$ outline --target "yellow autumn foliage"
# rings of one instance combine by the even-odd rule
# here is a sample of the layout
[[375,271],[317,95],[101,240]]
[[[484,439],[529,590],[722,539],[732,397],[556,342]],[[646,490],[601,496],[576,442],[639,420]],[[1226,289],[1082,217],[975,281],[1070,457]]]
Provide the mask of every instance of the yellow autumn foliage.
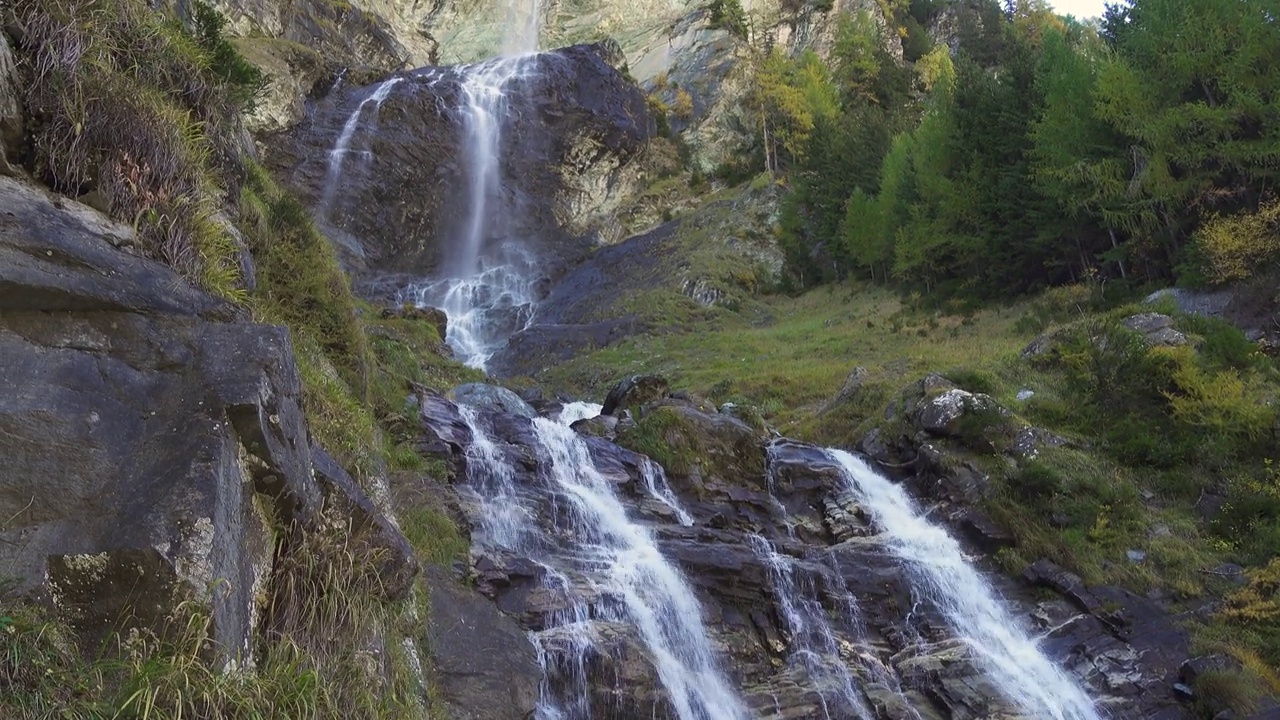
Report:
[[1207,262],[1206,272],[1213,281],[1222,282],[1246,278],[1261,264],[1280,255],[1280,198],[1272,197],[1262,203],[1257,212],[1246,212],[1228,216],[1212,215],[1196,233],[1196,238]]

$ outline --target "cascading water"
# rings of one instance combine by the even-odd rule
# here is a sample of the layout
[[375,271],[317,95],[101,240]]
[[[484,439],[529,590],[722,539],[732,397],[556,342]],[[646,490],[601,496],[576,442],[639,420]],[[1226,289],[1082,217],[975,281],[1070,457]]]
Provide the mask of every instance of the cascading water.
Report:
[[[545,629],[532,635],[544,667],[544,687],[538,711],[539,720],[586,720],[603,715],[591,705],[588,659],[600,649],[602,628],[612,625],[633,627],[651,658],[675,715],[682,720],[746,720],[744,706],[721,672],[695,596],[679,571],[661,555],[651,531],[630,519],[611,482],[595,468],[587,442],[566,425],[541,418],[532,420],[535,439],[546,458],[537,486],[516,487],[515,474],[473,410],[465,409],[463,414],[475,438],[468,452],[468,481],[481,497],[484,540],[534,560],[545,567],[544,588],[568,603],[544,619]],[[539,502],[552,507],[554,534],[537,525]]]
[[433,306],[444,310],[449,319],[446,339],[466,364],[483,370],[488,359],[511,335],[527,326],[531,320],[534,295],[531,279],[535,262],[512,234],[508,218],[519,209],[505,204],[502,185],[503,123],[509,112],[509,100],[514,89],[536,72],[541,9],[538,0],[510,0],[505,7],[507,26],[500,57],[460,68],[463,104],[460,108],[464,134],[467,214],[451,240],[450,255],[440,277],[410,286],[403,295],[418,306]]
[[528,53],[501,57],[461,68],[463,105],[461,113],[464,132],[467,211],[449,249],[443,277],[411,285],[404,294],[418,306],[435,306],[445,311],[449,319],[446,339],[467,365],[483,369],[488,358],[513,333],[523,328],[531,319],[533,289],[530,277],[534,262],[511,235],[507,219],[514,210],[504,202],[502,183],[503,121],[508,113],[509,92],[536,70],[538,55]]
[[[392,90],[404,78],[398,77],[391,77],[377,86],[372,94],[360,102],[347,119],[330,153],[325,182],[319,208],[322,220],[327,220],[347,156],[350,151],[351,140],[360,126],[366,110],[372,108],[371,123],[376,122],[377,112]],[[367,166],[368,155],[366,151],[361,151],[362,159],[362,168]]]
[[969,645],[1000,691],[1032,717],[1059,720],[1099,720],[1100,716],[1087,695],[1058,667],[1040,652],[1035,642],[1018,628],[1018,623],[997,600],[990,586],[964,557],[959,544],[944,529],[928,522],[905,491],[847,452],[835,449],[827,452],[841,468],[850,490],[883,532],[889,546],[913,578],[915,587],[939,608],[957,634]]
[[[800,668],[811,681],[822,702],[823,720],[834,720],[852,717],[869,720],[876,717],[865,703],[847,663],[841,656],[839,638],[819,598],[812,572],[804,567],[795,559],[778,553],[772,543],[762,536],[752,535],[750,539],[752,549],[769,570],[776,603],[788,634],[788,661]],[[857,605],[849,598],[843,609],[856,619]]]

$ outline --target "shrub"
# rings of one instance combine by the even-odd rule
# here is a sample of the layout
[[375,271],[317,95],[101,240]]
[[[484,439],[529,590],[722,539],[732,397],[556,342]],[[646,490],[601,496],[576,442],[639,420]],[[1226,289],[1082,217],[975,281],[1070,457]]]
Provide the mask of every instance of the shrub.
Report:
[[1211,281],[1219,282],[1248,278],[1257,267],[1276,258],[1280,253],[1280,198],[1270,197],[1262,202],[1256,212],[1246,212],[1230,216],[1212,215],[1202,225],[1195,235],[1197,247],[1207,264],[1205,271]]
[[241,56],[237,50],[222,34],[227,22],[225,17],[208,4],[197,0],[193,21],[195,39],[208,55],[209,68],[226,86],[229,99],[244,112],[252,112],[267,83],[266,78],[261,70]]
[[748,20],[740,0],[711,0],[708,6],[710,24],[714,27],[725,29],[741,38],[746,39],[749,34]]

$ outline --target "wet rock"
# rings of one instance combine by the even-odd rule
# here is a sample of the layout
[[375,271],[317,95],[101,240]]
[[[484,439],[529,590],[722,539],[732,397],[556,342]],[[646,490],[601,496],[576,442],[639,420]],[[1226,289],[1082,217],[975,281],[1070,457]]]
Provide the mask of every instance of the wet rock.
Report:
[[570,426],[578,433],[589,436],[605,438],[614,438],[619,419],[611,415],[600,415],[593,418],[588,418],[576,421]]
[[494,607],[493,603],[478,593],[461,585],[440,568],[429,568],[427,574],[430,602],[425,646],[429,649],[434,675],[450,717],[460,720],[525,720],[533,715],[538,697],[541,674],[535,650],[524,630]]
[[634,413],[646,405],[670,397],[670,388],[666,378],[650,375],[635,375],[618,382],[608,393],[601,411],[601,415],[617,415],[620,410],[627,409]]
[[[370,87],[344,88],[316,104],[311,122],[271,138],[263,160],[319,214],[323,224],[341,248],[343,264],[356,276],[357,288],[376,288],[365,283],[391,274],[405,281],[426,276],[446,261],[466,218],[468,203],[459,200],[458,189],[466,187],[461,106],[463,77],[456,68],[434,68],[405,73],[377,110],[365,108],[369,119],[350,138],[351,148],[368,162],[346,164],[336,184],[329,176],[329,153],[350,117],[375,91]],[[519,248],[505,247],[497,239],[482,249],[485,256],[519,255],[551,277],[586,255],[591,239],[571,228],[582,181],[599,167],[618,169],[643,149],[651,130],[644,93],[607,62],[610,48],[600,44],[574,46],[538,55],[529,62],[536,67],[512,85],[511,111],[505,117],[500,203],[537,211],[508,213],[500,236],[521,238]]]
[[448,458],[461,453],[473,440],[472,431],[455,404],[434,390],[420,386],[415,386],[412,398],[418,408],[419,417],[421,421],[420,432],[415,444],[416,450],[422,454]]
[[[615,717],[626,717],[663,719],[676,717],[651,657],[633,627],[621,623],[593,620],[582,626],[553,628],[539,633],[537,639],[546,657],[550,669],[548,681],[553,686],[567,686],[586,693],[592,706]],[[584,653],[581,645],[584,641],[590,646]]]
[[511,414],[530,419],[538,416],[537,411],[514,392],[506,388],[482,383],[469,383],[456,387],[445,394],[448,399],[459,404]]
[[1157,313],[1140,313],[1129,317],[1121,322],[1127,328],[1142,335],[1150,344],[1164,346],[1178,346],[1188,344],[1188,339],[1184,334],[1173,328],[1173,320],[1170,316]]

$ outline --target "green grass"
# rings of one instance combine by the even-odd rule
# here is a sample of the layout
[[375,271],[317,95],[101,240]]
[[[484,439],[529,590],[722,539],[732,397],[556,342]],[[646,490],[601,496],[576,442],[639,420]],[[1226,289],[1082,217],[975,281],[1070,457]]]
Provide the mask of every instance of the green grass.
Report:
[[[1037,462],[1019,464],[976,443],[938,441],[985,471],[991,478],[984,509],[1018,541],[996,559],[1014,574],[1039,557],[1048,557],[1095,584],[1118,584],[1142,593],[1158,590],[1191,608],[1232,588],[1205,571],[1225,562],[1264,564],[1280,540],[1280,472],[1273,470],[1275,405],[1280,389],[1275,367],[1235,330],[1217,321],[1177,317],[1178,327],[1192,339],[1190,348],[1152,349],[1126,341],[1113,325],[1131,313],[1164,310],[1101,297],[1093,287],[1061,288],[1013,303],[979,308],[935,308],[876,286],[852,283],[819,288],[797,297],[760,297],[768,323],[726,311],[700,316],[675,312],[667,327],[582,356],[544,372],[537,380],[599,398],[611,383],[628,374],[651,373],[713,400],[753,405],[783,434],[827,445],[853,446],[869,429],[879,428],[891,438],[905,431],[901,412],[887,420],[886,407],[901,401],[904,388],[928,373],[938,373],[967,390],[989,394],[1014,413],[1012,421],[1046,428],[1072,442],[1064,448],[1043,448]],[[692,463],[670,439],[678,434],[658,422],[642,423],[624,442],[666,464],[684,466]],[[1228,651],[1240,659],[1280,657],[1280,637],[1254,621],[1247,632],[1238,627]],[[1203,492],[1225,487],[1229,500],[1215,521],[1206,523],[1193,509]],[[1060,349],[1043,358],[1027,361],[1019,353],[1038,333],[1062,333]],[[856,365],[868,371],[859,390],[843,403],[832,402]],[[1196,629],[1205,638],[1221,631],[1217,622]],[[1129,561],[1128,550],[1145,552],[1143,563]],[[1250,676],[1256,682],[1265,659],[1255,661]],[[1035,391],[1028,402],[1015,399],[1022,389]],[[1243,691],[1223,679],[1221,692]]]

